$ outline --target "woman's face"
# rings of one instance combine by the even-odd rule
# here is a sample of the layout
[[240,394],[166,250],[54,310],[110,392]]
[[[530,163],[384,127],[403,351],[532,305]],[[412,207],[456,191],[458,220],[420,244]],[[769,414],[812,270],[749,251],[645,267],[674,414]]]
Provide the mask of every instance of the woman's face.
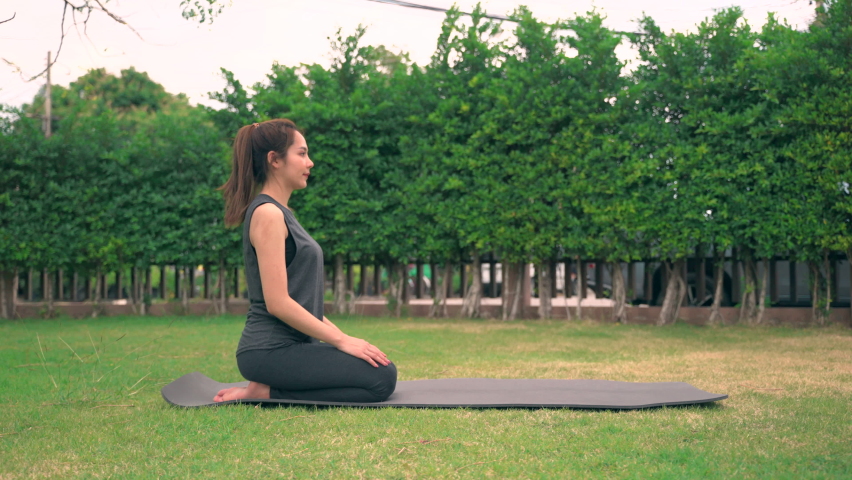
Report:
[[293,144],[289,147],[282,173],[286,182],[292,186],[296,190],[306,188],[310,171],[314,164],[310,159],[308,155],[308,149],[306,141],[302,134],[298,131],[294,131],[295,138]]

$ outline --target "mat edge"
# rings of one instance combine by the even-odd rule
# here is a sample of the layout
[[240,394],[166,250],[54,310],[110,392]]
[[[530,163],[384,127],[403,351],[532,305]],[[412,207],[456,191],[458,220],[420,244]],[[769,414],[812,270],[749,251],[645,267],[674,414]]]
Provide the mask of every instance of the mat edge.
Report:
[[[423,409],[427,408],[444,409],[469,408],[482,409],[508,409],[512,408],[525,409],[562,409],[560,408],[591,410],[637,410],[670,406],[693,405],[701,405],[725,400],[730,397],[726,394],[713,394],[697,387],[687,382],[628,382],[616,380],[590,379],[504,379],[507,380],[590,380],[608,382],[643,384],[684,384],[706,394],[716,395],[712,398],[698,401],[687,401],[659,403],[634,406],[611,406],[573,405],[506,404],[466,404],[446,405],[424,404],[390,404],[382,402],[370,403],[359,403],[312,401],[281,399],[242,399],[193,405],[184,405],[172,402],[166,396],[165,391],[171,385],[187,377],[201,377],[220,386],[246,386],[248,381],[226,383],[218,382],[198,371],[194,371],[183,375],[161,388],[161,395],[168,404],[181,408],[191,408],[216,407],[225,405],[244,404],[248,405],[345,407],[350,408],[412,408]],[[440,380],[469,380],[473,379],[504,380],[484,377],[464,377],[460,378],[407,380],[403,382],[410,382]]]

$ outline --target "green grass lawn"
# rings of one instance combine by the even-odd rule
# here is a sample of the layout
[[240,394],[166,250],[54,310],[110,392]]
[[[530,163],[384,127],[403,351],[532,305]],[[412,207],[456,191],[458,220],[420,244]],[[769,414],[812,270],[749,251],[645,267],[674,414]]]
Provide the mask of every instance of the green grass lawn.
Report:
[[820,329],[617,326],[567,322],[333,318],[345,332],[367,339],[382,348],[398,366],[401,380],[459,377],[532,378],[590,378],[631,381],[684,381],[709,392],[729,394],[730,398],[712,406],[623,411],[566,410],[433,410],[231,406],[190,410],[171,407],[160,397],[160,387],[181,375],[196,370],[220,381],[240,381],[233,355],[244,319],[231,316],[152,318],[127,317],[90,320],[26,320],[0,324],[0,479],[41,477],[130,478],[484,478],[852,478],[852,331],[838,327]]

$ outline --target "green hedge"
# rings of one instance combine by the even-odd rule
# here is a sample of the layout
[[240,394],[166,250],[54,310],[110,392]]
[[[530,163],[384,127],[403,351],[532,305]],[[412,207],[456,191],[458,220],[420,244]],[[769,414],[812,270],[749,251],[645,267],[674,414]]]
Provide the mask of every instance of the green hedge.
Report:
[[[274,65],[266,81],[247,88],[225,69],[226,88],[211,95],[224,104],[220,109],[192,107],[132,68],[116,78],[97,69],[53,94],[56,134],[44,140],[32,115],[40,111],[42,99],[4,116],[0,138],[0,268],[62,268],[81,271],[159,264],[241,264],[239,231],[222,228],[222,198],[215,190],[229,175],[229,140],[241,124],[284,116],[303,126],[316,165],[308,189],[295,193],[291,206],[330,256],[347,253],[353,261],[403,262],[416,258],[441,262],[492,250],[508,261],[543,261],[569,255],[613,261],[656,259],[673,262],[692,254],[699,246],[735,247],[752,259],[782,256],[816,263],[828,253],[852,251],[852,24],[852,1],[827,2],[814,25],[801,32],[771,18],[761,31],[752,31],[737,7],[720,12],[688,33],[663,33],[650,17],[640,20],[641,34],[625,35],[604,28],[600,14],[592,13],[552,25],[542,23],[523,7],[502,23],[486,18],[478,7],[470,17],[448,11],[431,64],[422,67],[381,47],[361,46],[362,29],[332,41],[334,60],[330,67]],[[616,58],[615,48],[627,41],[640,51],[641,63],[630,71]],[[497,37],[500,29],[514,29],[514,37]]]

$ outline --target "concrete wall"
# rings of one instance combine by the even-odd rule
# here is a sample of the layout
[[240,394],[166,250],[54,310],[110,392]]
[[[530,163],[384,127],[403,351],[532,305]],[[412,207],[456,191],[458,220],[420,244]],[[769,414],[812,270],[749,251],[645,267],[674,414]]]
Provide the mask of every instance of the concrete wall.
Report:
[[[811,308],[767,308],[764,315],[764,324],[769,325],[777,325],[803,327],[810,325]],[[627,324],[655,324],[662,307],[627,307]],[[710,311],[709,307],[681,307],[679,317],[686,323],[696,325],[704,325],[709,317]],[[582,307],[582,318],[605,323],[612,323],[612,307]],[[359,304],[355,306],[357,315],[382,317],[390,315],[385,305],[371,304]],[[829,318],[830,322],[852,327],[850,308],[838,308],[832,310]],[[725,324],[736,324],[739,317],[739,308],[726,307],[720,309]],[[424,317],[428,315],[428,305],[408,305],[407,317]],[[500,307],[493,305],[483,305],[481,309],[485,318],[500,318]],[[522,319],[538,319],[538,306],[525,306]],[[567,319],[565,308],[553,306],[553,319]],[[461,310],[461,305],[447,305],[449,317],[457,317]],[[572,319],[576,313],[574,308],[570,306]]]

